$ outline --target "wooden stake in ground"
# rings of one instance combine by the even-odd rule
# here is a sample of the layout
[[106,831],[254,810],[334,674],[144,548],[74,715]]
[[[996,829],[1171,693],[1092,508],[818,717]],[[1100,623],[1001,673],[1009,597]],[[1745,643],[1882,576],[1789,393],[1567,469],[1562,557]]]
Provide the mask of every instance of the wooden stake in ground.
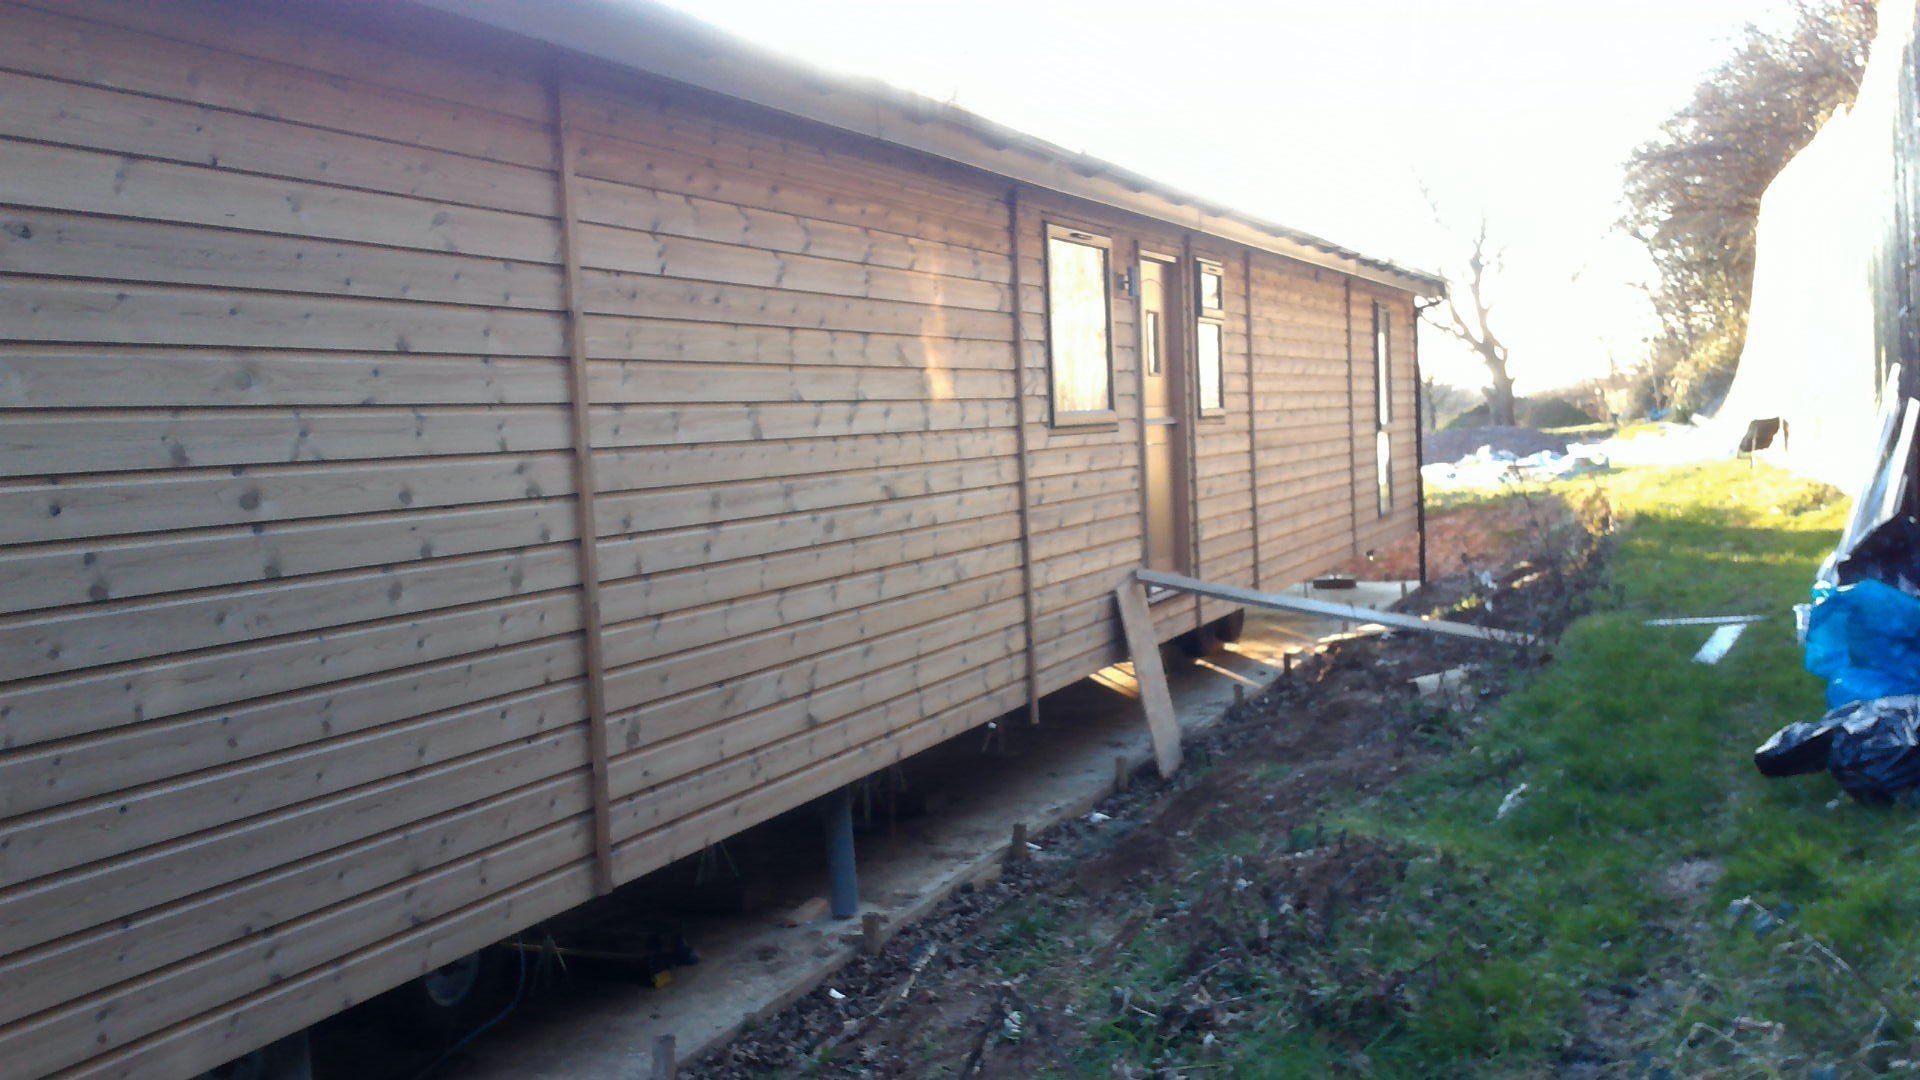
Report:
[[1114,591],[1152,742],[1157,766],[1163,778],[1170,778],[1178,769],[1182,761],[1181,737],[1143,585],[1137,579],[1130,577]]

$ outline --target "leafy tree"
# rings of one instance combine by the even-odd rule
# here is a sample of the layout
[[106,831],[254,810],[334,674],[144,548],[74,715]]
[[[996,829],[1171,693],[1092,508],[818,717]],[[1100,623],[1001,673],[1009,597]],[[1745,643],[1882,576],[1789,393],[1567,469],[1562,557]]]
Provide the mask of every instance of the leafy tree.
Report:
[[1790,20],[1776,32],[1749,24],[1730,57],[1708,74],[1691,97],[1626,163],[1624,229],[1647,245],[1660,277],[1650,294],[1662,326],[1648,365],[1652,400],[1686,411],[1706,404],[1726,389],[1743,344],[1754,268],[1755,230],[1761,196],[1769,183],[1835,110],[1853,101],[1875,25],[1871,0],[1790,0]]

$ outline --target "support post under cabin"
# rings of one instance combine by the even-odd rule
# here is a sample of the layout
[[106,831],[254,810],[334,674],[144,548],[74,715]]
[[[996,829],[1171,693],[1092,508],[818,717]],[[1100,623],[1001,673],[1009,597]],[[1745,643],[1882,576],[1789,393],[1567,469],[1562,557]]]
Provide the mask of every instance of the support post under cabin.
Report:
[[823,806],[830,888],[830,911],[835,919],[848,919],[858,914],[859,900],[852,814],[852,789],[849,785],[840,787],[827,796]]

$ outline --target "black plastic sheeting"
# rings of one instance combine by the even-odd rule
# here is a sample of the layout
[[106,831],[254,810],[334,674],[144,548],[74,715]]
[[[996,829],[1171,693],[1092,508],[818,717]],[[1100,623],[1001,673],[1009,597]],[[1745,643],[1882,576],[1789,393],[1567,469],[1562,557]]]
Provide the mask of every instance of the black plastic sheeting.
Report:
[[1864,802],[1920,804],[1920,512],[1916,454],[1920,454],[1920,402],[1901,393],[1900,369],[1896,366],[1887,380],[1875,468],[1854,502],[1854,511],[1839,545],[1818,574],[1804,625],[1805,667],[1825,681],[1829,711],[1818,720],[1788,724],[1755,751],[1756,768],[1768,778],[1829,771],[1849,795]]
[[1880,804],[1899,802],[1920,806],[1920,696],[1906,695],[1854,702],[1831,711],[1818,721],[1794,723],[1779,731],[1755,752],[1755,762],[1761,774],[1771,777],[1799,775],[1827,770],[1847,793],[1862,802]]

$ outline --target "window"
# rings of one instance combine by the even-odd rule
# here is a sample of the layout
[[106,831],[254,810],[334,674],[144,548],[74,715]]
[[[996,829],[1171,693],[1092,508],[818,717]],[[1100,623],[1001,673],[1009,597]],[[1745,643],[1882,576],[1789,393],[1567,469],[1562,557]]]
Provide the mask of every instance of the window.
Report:
[[1373,319],[1373,352],[1375,387],[1376,438],[1376,479],[1378,495],[1378,514],[1384,518],[1392,511],[1393,495],[1391,469],[1391,442],[1388,430],[1392,417],[1390,366],[1390,309],[1384,304],[1375,302],[1372,307]]
[[1048,340],[1053,419],[1055,423],[1111,420],[1113,415],[1110,333],[1109,240],[1057,226],[1048,226],[1046,248],[1046,300],[1048,307]]
[[1198,266],[1199,290],[1199,298],[1198,307],[1204,316],[1218,318],[1224,314],[1224,270],[1219,264],[1200,262]]
[[1377,429],[1383,430],[1392,422],[1392,407],[1390,391],[1390,313],[1386,305],[1377,303],[1373,305],[1374,325],[1374,365],[1375,369]]
[[1160,349],[1160,312],[1148,310],[1145,314],[1145,333],[1143,339],[1144,363],[1148,375],[1157,376],[1162,374],[1162,361]]
[[1223,327],[1219,322],[1201,321],[1198,326],[1198,402],[1202,415],[1224,410],[1223,383]]
[[1387,516],[1392,512],[1393,498],[1393,489],[1391,473],[1391,444],[1388,432],[1383,429],[1376,432],[1376,478],[1378,497],[1378,513],[1382,518]]
[[1196,265],[1197,274],[1196,305],[1199,315],[1197,322],[1197,403],[1200,416],[1218,415],[1224,412],[1224,270],[1220,264],[1200,260]]

